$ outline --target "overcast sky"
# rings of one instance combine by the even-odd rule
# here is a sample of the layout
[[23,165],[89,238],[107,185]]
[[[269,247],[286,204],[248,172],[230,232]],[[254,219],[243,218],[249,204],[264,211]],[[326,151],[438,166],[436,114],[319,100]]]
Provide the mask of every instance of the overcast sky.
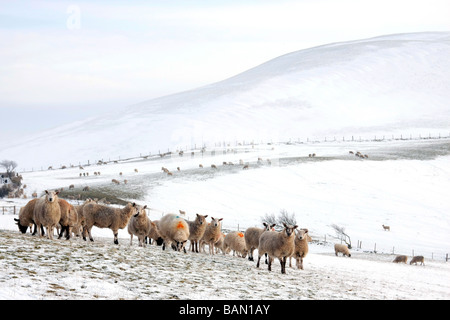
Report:
[[338,1],[334,0],[272,1],[259,0],[157,1],[40,1],[0,0],[0,96],[1,140],[11,136],[51,127],[164,95],[194,88],[227,78],[278,56],[294,51],[327,43],[353,40],[389,34],[429,31],[450,31],[450,0],[375,0],[371,1],[353,0]]

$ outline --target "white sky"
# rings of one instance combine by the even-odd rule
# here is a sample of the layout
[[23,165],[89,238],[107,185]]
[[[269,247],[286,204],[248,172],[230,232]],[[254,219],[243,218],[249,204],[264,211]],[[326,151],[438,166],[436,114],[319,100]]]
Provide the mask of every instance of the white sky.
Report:
[[14,1],[0,0],[0,113],[15,121],[2,121],[0,140],[11,136],[51,127],[160,96],[194,88],[227,78],[285,53],[328,43],[366,38],[388,34],[428,31],[450,31],[450,0],[374,0],[370,1],[354,0],[335,1],[330,0],[276,1],[256,0],[162,1]]

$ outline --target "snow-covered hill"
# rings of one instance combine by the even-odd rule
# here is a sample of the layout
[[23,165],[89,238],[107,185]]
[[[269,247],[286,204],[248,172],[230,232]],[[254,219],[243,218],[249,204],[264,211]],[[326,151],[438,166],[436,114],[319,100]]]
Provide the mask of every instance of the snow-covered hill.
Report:
[[331,44],[286,54],[226,80],[193,90],[159,98],[124,108],[119,112],[75,122],[46,131],[0,146],[3,158],[15,160],[21,168],[36,168],[84,163],[88,160],[111,159],[166,151],[217,142],[256,141],[284,141],[315,136],[392,134],[397,133],[411,134],[448,133],[450,128],[450,33],[416,33],[385,36],[363,40]]

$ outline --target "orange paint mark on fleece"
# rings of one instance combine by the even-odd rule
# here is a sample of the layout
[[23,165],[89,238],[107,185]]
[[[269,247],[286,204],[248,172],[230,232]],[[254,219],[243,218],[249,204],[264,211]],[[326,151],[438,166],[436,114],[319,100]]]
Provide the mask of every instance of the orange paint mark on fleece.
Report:
[[185,228],[182,222],[183,221],[179,221],[177,225],[177,229],[184,229]]
[[242,238],[243,236],[244,238],[244,234],[242,232],[238,232],[238,236]]

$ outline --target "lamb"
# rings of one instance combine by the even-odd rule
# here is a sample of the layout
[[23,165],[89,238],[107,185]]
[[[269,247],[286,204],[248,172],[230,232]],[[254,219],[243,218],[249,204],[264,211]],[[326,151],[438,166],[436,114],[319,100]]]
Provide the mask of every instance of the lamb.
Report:
[[95,226],[99,228],[109,228],[113,231],[114,237],[114,244],[118,244],[118,230],[126,227],[132,215],[136,214],[137,209],[135,203],[129,203],[123,208],[116,208],[104,205],[92,203],[88,203],[83,207],[83,212],[86,222],[83,231],[83,239],[86,240],[86,232],[88,233],[91,241],[94,241],[91,232],[92,227]]
[[20,209],[19,214],[19,218],[14,218],[15,221],[18,226],[20,232],[25,233],[30,226],[30,233],[34,224],[35,228],[33,234],[34,235],[35,235],[37,231],[35,222],[34,221],[34,211],[35,205],[38,200],[39,199],[31,199],[25,206]]
[[145,245],[144,241],[146,236],[150,233],[151,227],[151,222],[147,215],[146,211],[147,205],[143,206],[137,205],[136,208],[137,213],[131,217],[128,223],[128,232],[130,235],[130,247],[132,244],[133,235],[136,235],[138,238],[140,248]]
[[78,220],[78,215],[73,206],[69,204],[66,200],[62,199],[58,199],[58,201],[61,211],[61,215],[59,223],[61,226],[61,230],[58,237],[59,240],[62,236],[65,231],[66,233],[66,240],[70,239],[70,235],[74,226],[77,224]]
[[170,246],[174,243],[177,244],[172,247],[177,251],[181,251],[182,249],[186,253],[185,245],[189,237],[189,227],[185,219],[184,219],[178,215],[169,213],[165,215],[159,220],[158,227],[161,235],[163,239],[163,246],[162,248],[164,251],[166,246]]
[[233,250],[233,255],[234,257],[236,253],[239,255],[244,258],[246,257],[248,252],[244,236],[244,233],[237,231],[236,231],[228,233],[224,238],[223,245],[223,253],[226,254],[230,251]]
[[294,231],[298,226],[287,225],[283,222],[284,228],[281,232],[263,232],[261,235],[259,240],[257,268],[259,268],[261,256],[266,253],[267,253],[269,257],[268,266],[268,270],[271,271],[271,265],[274,258],[278,258],[280,262],[281,266],[281,273],[284,274],[286,273],[285,269],[287,257],[290,257],[293,253],[295,249],[295,233]]
[[43,236],[43,233],[41,231],[41,227],[45,227],[47,230],[47,238],[53,240],[53,230],[59,222],[61,217],[61,210],[59,205],[58,198],[59,191],[51,191],[45,190],[45,197],[39,198],[35,205],[33,213],[39,236]]
[[397,256],[396,256],[393,262],[396,263],[405,263],[406,265],[407,261],[407,256],[405,255],[399,255]]
[[293,253],[289,258],[289,266],[292,267],[291,262],[292,258],[296,258],[296,262],[297,268],[303,270],[303,258],[305,258],[308,252],[308,241],[310,241],[310,238],[308,233],[308,229],[302,229],[304,228],[297,230],[296,229],[295,244],[295,249]]
[[[194,252],[199,253],[198,246],[199,241],[200,241],[203,236],[207,226],[206,219],[208,215],[201,215],[197,213],[196,214],[196,219],[193,221],[187,221],[189,228],[190,236],[189,234],[190,246],[189,251],[192,247],[192,252]],[[180,212],[181,214],[181,209]]]
[[334,247],[335,251],[335,255],[338,256],[338,253],[342,253],[344,257],[345,256],[351,257],[351,255],[347,246],[348,245],[340,244],[335,244]]
[[414,263],[416,266],[419,261],[422,264],[420,265],[425,265],[424,262],[424,257],[422,256],[415,256],[411,259],[410,264],[411,266]]
[[265,227],[264,229],[260,228],[254,227],[247,228],[244,234],[245,241],[246,245],[246,248],[248,252],[248,257],[249,261],[254,261],[253,256],[253,251],[258,248],[259,244],[259,239],[261,235],[263,232],[272,230],[272,228],[274,228],[276,224],[274,224],[270,225],[264,222],[263,224]]
[[216,242],[220,239],[221,233],[221,225],[220,221],[224,220],[222,219],[224,218],[217,219],[213,217],[211,217],[211,221],[207,226],[205,230],[204,234],[200,241],[200,245],[204,244],[208,244],[209,246],[209,253],[214,256],[215,252],[214,247]]

